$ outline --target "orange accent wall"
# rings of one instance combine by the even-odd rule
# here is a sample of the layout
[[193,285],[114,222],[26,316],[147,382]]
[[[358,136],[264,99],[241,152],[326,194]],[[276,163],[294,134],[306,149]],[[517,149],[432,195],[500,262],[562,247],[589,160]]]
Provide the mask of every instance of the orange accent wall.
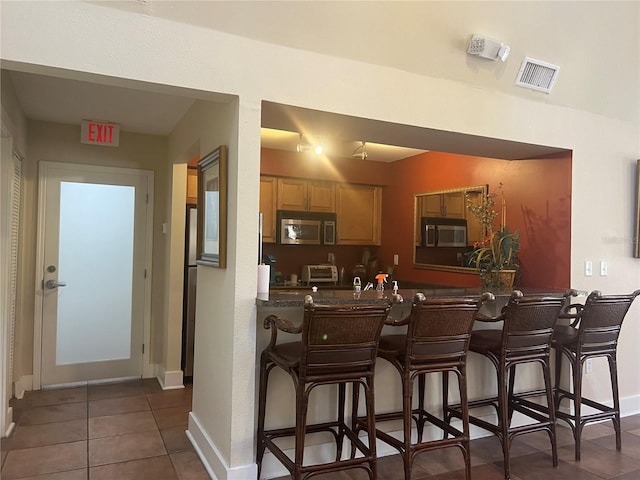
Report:
[[[474,274],[465,274],[413,268],[413,223],[414,195],[427,192],[474,185],[488,184],[491,192],[502,182],[507,208],[507,226],[512,230],[520,230],[522,278],[521,287],[566,288],[570,286],[571,220],[571,153],[543,158],[510,161],[437,152],[429,152],[388,164],[378,162],[349,159],[335,159],[269,149],[262,149],[261,174],[319,179],[379,185],[383,186],[382,247],[370,249],[377,256],[380,269],[384,271],[393,264],[393,254],[399,254],[399,266],[395,267],[394,278],[405,281],[465,286],[479,286],[479,277]],[[284,273],[293,273],[300,264],[326,261],[323,249],[336,253],[337,264],[348,270],[360,259],[361,247],[315,247],[312,253],[274,245],[265,245],[264,253],[275,253]]]

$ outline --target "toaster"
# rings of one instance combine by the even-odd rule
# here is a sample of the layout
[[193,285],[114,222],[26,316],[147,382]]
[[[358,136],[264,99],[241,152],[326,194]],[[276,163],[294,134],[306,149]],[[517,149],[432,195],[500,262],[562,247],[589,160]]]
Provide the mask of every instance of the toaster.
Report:
[[303,284],[320,283],[332,283],[337,284],[338,280],[338,271],[336,265],[302,265],[301,280]]

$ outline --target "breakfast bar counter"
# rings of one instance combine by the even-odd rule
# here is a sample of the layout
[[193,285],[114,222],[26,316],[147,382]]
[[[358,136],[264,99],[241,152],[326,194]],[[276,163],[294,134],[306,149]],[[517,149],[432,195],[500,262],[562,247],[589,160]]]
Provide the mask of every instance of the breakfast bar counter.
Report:
[[[288,320],[297,325],[302,323],[305,297],[310,294],[316,304],[330,304],[386,303],[391,301],[393,290],[385,289],[382,296],[374,289],[355,294],[352,289],[334,289],[322,286],[314,293],[310,287],[290,289],[274,289],[269,294],[259,295],[256,301],[257,312],[256,339],[256,372],[259,372],[260,353],[268,344],[271,334],[270,330],[264,328],[264,317],[274,315]],[[266,429],[295,425],[295,397],[293,383],[289,377],[279,369],[274,369],[270,377],[267,404]],[[376,413],[401,410],[402,396],[399,375],[389,363],[379,359],[376,365],[375,392]],[[496,393],[497,385],[495,369],[479,355],[470,353],[468,358],[467,375],[468,395],[470,400],[486,397]],[[418,291],[428,297],[480,297],[480,288],[448,287],[425,288],[397,290],[404,302],[392,304],[390,316],[394,320],[399,320],[409,315],[413,298]],[[308,413],[308,422],[319,422],[335,418],[337,389],[333,387],[318,388],[311,396]],[[520,391],[539,388],[542,384],[542,370],[536,365],[525,365],[517,369],[516,391]],[[307,441],[309,458],[323,459],[332,447],[330,439],[321,435],[312,435]],[[427,377],[426,405],[434,412],[439,412],[442,397],[440,379]],[[511,291],[495,292],[495,300],[485,303],[480,312],[489,317],[496,317],[508,301]],[[279,462],[268,454],[263,461],[263,474],[268,477],[286,474]],[[565,290],[553,289],[526,289],[521,289],[525,295],[543,295],[562,296]],[[406,326],[387,326],[383,328],[382,335],[406,333]],[[299,336],[278,331],[278,344],[300,340]],[[476,322],[475,328],[501,328],[503,322]],[[380,441],[378,447],[378,456],[397,453]],[[449,396],[451,402],[457,401],[457,386],[452,378]],[[393,434],[402,426],[389,422],[383,427]],[[484,413],[487,421],[495,422],[495,413],[489,409]],[[471,434],[487,434],[472,427]],[[293,442],[286,447],[293,448]]]
[[[260,312],[264,309],[294,307],[299,307],[301,315],[306,295],[311,295],[315,303],[322,304],[386,303],[392,301],[393,290],[387,287],[381,296],[375,289],[355,293],[352,288],[333,288],[328,286],[318,288],[317,292],[313,292],[311,287],[300,287],[292,289],[275,289],[266,294],[258,294],[256,301],[258,309],[258,319],[262,318]],[[406,305],[410,307],[412,300],[416,293],[423,293],[427,298],[466,297],[479,297],[482,293],[480,288],[444,286],[438,287],[429,286],[425,288],[399,289],[397,293],[403,298],[402,307],[394,305],[394,309],[407,310]],[[499,292],[494,292],[495,300],[490,302],[486,302],[481,312],[488,316],[496,316],[507,302],[511,294],[511,290]],[[521,290],[525,295],[562,296],[566,290],[555,289],[525,288]]]

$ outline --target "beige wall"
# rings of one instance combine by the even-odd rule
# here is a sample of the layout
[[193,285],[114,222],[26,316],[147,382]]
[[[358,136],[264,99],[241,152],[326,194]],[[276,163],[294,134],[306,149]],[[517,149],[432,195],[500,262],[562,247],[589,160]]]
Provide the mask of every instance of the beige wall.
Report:
[[[40,3],[22,2],[3,6],[2,57],[15,67],[28,66],[33,69],[56,68],[102,74],[203,91],[238,95],[237,106],[215,118],[223,130],[201,133],[211,144],[200,146],[200,153],[225,141],[230,142],[228,268],[221,270],[200,267],[199,296],[197,322],[206,323],[197,342],[193,416],[190,427],[206,459],[220,478],[249,478],[253,470],[255,310],[259,160],[260,100],[266,100],[361,117],[517,141],[565,147],[573,150],[572,238],[571,283],[576,289],[626,293],[640,286],[640,263],[631,257],[633,214],[633,169],[640,154],[639,125],[549,104],[536,98],[520,98],[451,81],[421,76],[394,69],[270,45],[153,17],[111,10],[84,3]],[[620,385],[625,413],[640,411],[640,379],[637,374],[640,355],[634,340],[640,337],[640,304],[635,304],[624,327],[619,352]],[[595,362],[593,375],[586,379],[585,394],[607,401],[607,391],[596,386],[606,375],[605,363]],[[609,277],[583,277],[583,260],[609,260]],[[638,45],[630,45],[628,62],[638,64]],[[628,101],[638,103],[640,93],[631,90]],[[165,279],[164,291],[170,289],[170,278]],[[637,14],[637,7],[631,4],[630,14]],[[177,152],[190,148],[187,141]]]

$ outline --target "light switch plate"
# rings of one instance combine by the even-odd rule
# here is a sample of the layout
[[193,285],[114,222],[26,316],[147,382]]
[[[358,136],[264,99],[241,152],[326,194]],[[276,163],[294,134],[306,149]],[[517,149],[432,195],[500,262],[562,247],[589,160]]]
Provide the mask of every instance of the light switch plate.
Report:
[[584,275],[587,276],[592,276],[593,274],[593,264],[591,260],[586,260],[584,264]]
[[608,265],[607,261],[602,260],[600,263],[600,275],[603,276],[607,276],[608,274]]

